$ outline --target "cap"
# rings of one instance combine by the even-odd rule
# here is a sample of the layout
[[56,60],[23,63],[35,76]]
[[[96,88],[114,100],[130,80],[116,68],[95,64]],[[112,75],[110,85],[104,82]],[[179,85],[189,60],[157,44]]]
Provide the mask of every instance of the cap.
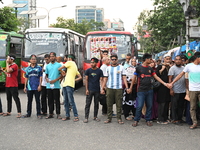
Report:
[[52,55],[56,56],[56,53],[55,52],[51,52],[50,55]]
[[166,54],[165,53],[164,58],[167,57],[172,57],[168,54]]
[[91,62],[99,63],[98,62],[99,60],[97,58],[93,57],[92,59],[91,57]]

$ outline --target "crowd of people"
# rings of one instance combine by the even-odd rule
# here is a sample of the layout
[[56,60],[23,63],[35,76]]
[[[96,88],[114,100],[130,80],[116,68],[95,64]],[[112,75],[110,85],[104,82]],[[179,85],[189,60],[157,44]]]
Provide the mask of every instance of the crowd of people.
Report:
[[[111,123],[114,115],[113,105],[116,104],[116,116],[118,124],[125,124],[122,120],[122,115],[129,121],[134,120],[132,126],[137,127],[140,119],[144,117],[147,126],[152,126],[154,120],[159,124],[165,125],[171,123],[179,125],[183,123],[191,124],[190,129],[194,129],[198,126],[197,121],[199,117],[198,113],[199,105],[198,101],[200,93],[200,52],[196,52],[189,60],[182,56],[176,56],[173,62],[170,55],[165,55],[162,63],[160,60],[154,61],[151,54],[144,54],[142,63],[138,64],[136,59],[132,58],[131,54],[126,54],[126,60],[119,64],[117,54],[112,54],[109,58],[107,50],[102,52],[102,61],[92,57],[90,63],[91,67],[85,71],[85,93],[86,97],[85,110],[85,116],[84,123],[88,123],[90,108],[93,98],[94,100],[94,113],[93,120],[99,122],[98,114],[99,108],[99,102],[102,106],[102,114],[107,116],[107,120],[103,122],[106,124]],[[70,119],[70,110],[72,110],[74,117],[74,122],[79,121],[79,116],[74,97],[75,82],[82,79],[75,62],[75,57],[73,54],[65,55],[64,59],[65,63],[62,63],[62,57],[56,57],[56,53],[52,52],[44,56],[45,63],[42,67],[37,64],[37,55],[30,55],[30,65],[26,68],[24,90],[27,95],[27,111],[26,115],[21,115],[21,105],[18,92],[18,67],[15,63],[15,55],[8,55],[6,62],[6,71],[0,70],[6,74],[6,80],[7,112],[3,113],[1,101],[0,102],[0,115],[6,116],[10,116],[12,111],[12,98],[14,99],[17,109],[17,118],[24,118],[31,117],[32,111],[33,94],[35,96],[37,116],[40,120],[44,115],[46,119],[54,118],[55,113],[57,118],[65,121]],[[63,102],[65,110],[65,117],[61,117],[61,113],[60,109]],[[101,67],[97,67],[100,61]],[[186,120],[182,120],[185,115]]]

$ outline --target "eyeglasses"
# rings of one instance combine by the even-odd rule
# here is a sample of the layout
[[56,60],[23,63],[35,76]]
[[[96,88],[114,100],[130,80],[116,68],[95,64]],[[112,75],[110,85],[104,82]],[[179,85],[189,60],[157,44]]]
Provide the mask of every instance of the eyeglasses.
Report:
[[118,59],[111,59],[112,61],[116,61]]

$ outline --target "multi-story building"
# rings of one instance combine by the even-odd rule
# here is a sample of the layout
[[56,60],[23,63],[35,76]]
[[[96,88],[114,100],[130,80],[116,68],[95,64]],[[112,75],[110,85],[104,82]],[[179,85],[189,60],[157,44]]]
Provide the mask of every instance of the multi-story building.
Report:
[[88,6],[76,6],[75,19],[77,23],[81,23],[82,21],[82,20],[86,19],[88,21],[92,20],[92,19],[97,22],[103,22],[104,18],[104,9],[102,8],[96,8],[96,6],[90,6],[86,5]]
[[103,27],[108,29],[111,28],[115,29],[124,30],[124,25],[123,21],[119,18],[117,18],[110,20],[111,19],[106,19],[105,18],[104,23],[105,26]]

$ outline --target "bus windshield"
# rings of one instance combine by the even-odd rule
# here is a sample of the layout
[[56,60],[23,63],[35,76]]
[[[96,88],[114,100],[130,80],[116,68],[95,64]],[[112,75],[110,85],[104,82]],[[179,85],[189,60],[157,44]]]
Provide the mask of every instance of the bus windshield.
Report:
[[7,35],[4,34],[0,34],[0,55],[1,57],[5,57],[6,55],[6,43]]
[[57,55],[64,56],[64,55],[66,48],[66,44],[67,44],[63,38],[63,34],[61,33],[53,33],[49,32],[45,33],[40,33],[42,32],[36,33],[37,32],[33,33],[32,32],[30,33],[26,33],[25,44],[25,58],[30,57],[30,55],[34,54],[40,57],[42,57],[46,54],[51,52],[55,52]]
[[122,34],[91,34],[93,35],[88,35],[86,41],[86,59],[89,60],[93,57],[95,57],[99,59],[101,59],[101,52],[105,50],[106,50],[109,52],[109,56],[114,53],[117,54],[119,59],[124,59],[127,53],[131,53],[131,37],[130,35]]

